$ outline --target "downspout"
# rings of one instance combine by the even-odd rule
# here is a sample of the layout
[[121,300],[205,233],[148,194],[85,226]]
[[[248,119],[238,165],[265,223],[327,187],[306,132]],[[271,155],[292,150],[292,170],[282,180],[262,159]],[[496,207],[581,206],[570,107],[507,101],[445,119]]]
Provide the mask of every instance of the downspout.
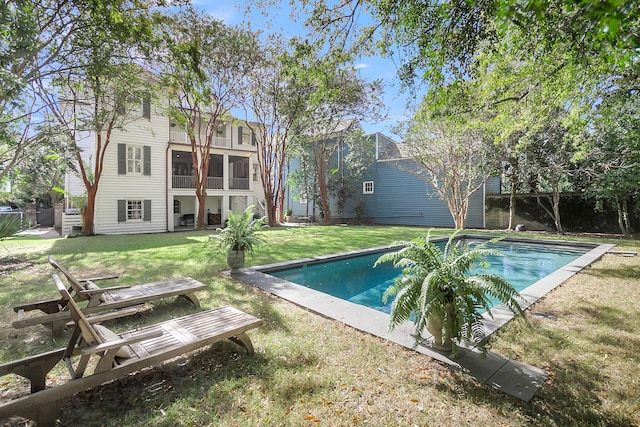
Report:
[[482,187],[482,191],[483,197],[482,195],[483,200],[482,205],[482,228],[486,230],[486,180]]
[[165,226],[166,232],[169,232],[168,225],[169,211],[170,207],[173,213],[173,203],[170,204],[168,198],[168,182],[169,172],[171,168],[168,161],[168,155],[170,148],[171,141],[168,141],[167,146],[165,153],[165,202],[166,206],[165,213]]

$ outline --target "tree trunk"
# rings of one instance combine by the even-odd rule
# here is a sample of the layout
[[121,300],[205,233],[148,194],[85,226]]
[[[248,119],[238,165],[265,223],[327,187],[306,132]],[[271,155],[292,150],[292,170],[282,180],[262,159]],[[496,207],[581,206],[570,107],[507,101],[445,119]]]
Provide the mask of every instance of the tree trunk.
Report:
[[205,213],[207,193],[207,183],[210,159],[211,136],[207,133],[207,143],[199,146],[195,136],[190,136],[192,152],[192,161],[195,177],[195,194],[198,201],[198,207],[196,224],[197,230],[202,230],[206,228],[205,223]]
[[318,185],[318,189],[323,211],[324,219],[323,221],[324,225],[331,225],[331,216],[329,200],[327,187],[326,166],[324,160],[324,154],[322,150],[319,154],[317,151],[314,153],[316,164],[317,175]]
[[283,220],[284,214],[283,216],[284,210],[284,203],[285,197],[284,186],[280,185],[278,189],[277,200],[276,206],[278,207],[278,214],[280,218],[281,222]]
[[83,222],[82,227],[82,235],[88,236],[95,234],[94,225],[95,208],[95,204],[97,189],[95,185],[94,185],[87,189],[87,199],[85,205],[81,208]]
[[617,195],[615,199],[618,217],[618,224],[622,233],[628,238],[631,237],[630,227],[628,219],[628,205],[626,199],[621,201]]
[[512,181],[510,190],[509,207],[509,218],[507,230],[510,231],[513,229],[513,220],[515,213],[515,200],[516,202],[515,194],[516,186]]
[[196,194],[198,201],[197,224],[197,229],[202,230],[206,228],[205,221],[205,207],[207,194],[206,189],[202,192],[196,192]]
[[273,193],[265,191],[265,208],[267,216],[268,225],[272,227],[278,225],[278,219],[276,213],[276,205],[274,201]]
[[553,196],[553,206],[554,222],[556,226],[557,232],[559,234],[564,234],[563,229],[561,223],[560,213],[559,209],[560,197],[560,192],[556,189],[554,187]]
[[326,182],[322,179],[319,183],[319,193],[321,201],[323,214],[323,221],[324,225],[331,225],[331,215],[328,197]]
[[[554,191],[552,198],[545,196],[549,201],[551,205],[552,210],[546,207],[542,202],[540,196],[536,190],[536,197],[537,205],[541,207],[549,217],[553,220],[557,230],[557,234],[562,234],[562,227],[560,222],[559,205],[559,193]],[[556,202],[556,192],[558,200]]]

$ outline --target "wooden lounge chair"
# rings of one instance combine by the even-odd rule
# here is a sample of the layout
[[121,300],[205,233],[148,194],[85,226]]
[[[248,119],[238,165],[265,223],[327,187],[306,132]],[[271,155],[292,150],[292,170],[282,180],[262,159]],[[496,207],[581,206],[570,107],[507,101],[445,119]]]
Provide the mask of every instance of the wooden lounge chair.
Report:
[[[30,379],[32,393],[0,405],[0,420],[15,415],[30,418],[40,427],[54,425],[59,409],[76,393],[123,377],[129,374],[223,340],[229,339],[245,348],[249,355],[253,354],[253,346],[246,332],[263,324],[262,320],[229,306],[204,311],[152,325],[117,335],[98,324],[102,315],[87,318],[73,299],[58,276],[54,274],[53,279],[63,299],[67,302],[75,326],[67,347],[0,366],[0,375],[14,373]],[[71,378],[67,383],[46,389],[46,375],[61,359],[68,366]],[[92,373],[87,375],[89,361],[93,358],[97,359]]]
[[[185,298],[196,306],[201,307],[195,292],[206,289],[206,285],[190,277],[186,277],[132,286],[117,286],[101,288],[94,283],[97,281],[116,278],[118,276],[112,276],[78,279],[52,257],[50,255],[48,259],[51,265],[64,275],[70,286],[68,290],[75,300],[79,302],[86,301],[86,306],[82,309],[85,314],[97,313],[126,307],[137,306],[156,300],[177,296]],[[65,302],[61,299],[52,299],[14,306],[14,311],[18,313],[18,319],[11,324],[16,328],[22,328],[39,324],[43,324],[51,329],[54,336],[60,336],[70,318]],[[37,310],[45,314],[26,317],[25,312]]]

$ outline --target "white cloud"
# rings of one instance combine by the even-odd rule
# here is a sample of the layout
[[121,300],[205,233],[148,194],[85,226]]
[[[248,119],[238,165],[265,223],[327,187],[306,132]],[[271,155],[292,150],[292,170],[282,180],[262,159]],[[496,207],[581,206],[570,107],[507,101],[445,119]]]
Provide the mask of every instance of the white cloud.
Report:
[[233,0],[225,0],[213,2],[206,0],[195,0],[190,3],[198,9],[202,10],[207,14],[217,19],[222,21],[226,24],[231,25],[236,23],[242,18],[237,15],[240,15]]
[[354,68],[357,69],[362,69],[369,68],[370,66],[369,64],[363,63],[358,63],[360,64],[356,64]]

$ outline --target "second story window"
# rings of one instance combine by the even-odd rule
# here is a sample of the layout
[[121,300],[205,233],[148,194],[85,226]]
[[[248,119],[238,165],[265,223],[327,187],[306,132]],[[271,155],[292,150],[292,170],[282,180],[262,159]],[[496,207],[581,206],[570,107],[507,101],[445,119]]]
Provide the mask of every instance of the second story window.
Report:
[[221,125],[217,127],[215,131],[215,137],[222,138],[226,137],[226,127],[225,125]]
[[142,146],[128,145],[127,148],[127,174],[142,174],[143,170],[143,153]]
[[117,157],[118,175],[140,175],[151,176],[151,146],[146,145],[126,144],[117,144]]
[[149,94],[145,94],[142,98],[142,117],[148,120],[152,119],[151,118],[151,99]]
[[243,127],[242,134],[242,138],[240,143],[248,145],[251,144],[251,133],[249,129],[244,129]]
[[374,192],[374,182],[372,181],[366,181],[364,182],[363,183],[363,194],[373,194]]

